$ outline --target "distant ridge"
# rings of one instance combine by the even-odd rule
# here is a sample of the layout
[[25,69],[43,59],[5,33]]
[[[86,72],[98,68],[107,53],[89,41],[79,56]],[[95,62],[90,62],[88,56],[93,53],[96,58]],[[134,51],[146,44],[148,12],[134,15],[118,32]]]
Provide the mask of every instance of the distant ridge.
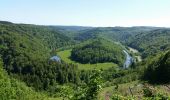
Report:
[[12,22],[6,21],[0,21],[0,24],[14,24]]

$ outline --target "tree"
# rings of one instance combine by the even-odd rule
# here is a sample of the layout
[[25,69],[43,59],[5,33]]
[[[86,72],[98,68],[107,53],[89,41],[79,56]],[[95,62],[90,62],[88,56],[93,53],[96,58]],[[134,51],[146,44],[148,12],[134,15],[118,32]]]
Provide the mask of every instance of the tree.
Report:
[[93,73],[90,78],[90,82],[86,85],[89,86],[87,88],[86,99],[89,100],[97,100],[97,95],[99,91],[101,88],[102,80],[101,75],[101,71],[99,70],[94,70]]

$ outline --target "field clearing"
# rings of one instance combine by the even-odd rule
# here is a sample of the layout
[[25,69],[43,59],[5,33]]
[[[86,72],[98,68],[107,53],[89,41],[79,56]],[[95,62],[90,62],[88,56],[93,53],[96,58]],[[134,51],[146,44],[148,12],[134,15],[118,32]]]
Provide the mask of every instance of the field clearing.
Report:
[[130,52],[132,52],[134,54],[138,54],[138,55],[135,55],[135,57],[140,63],[142,61],[142,57],[140,55],[139,56],[139,51],[133,48],[129,47],[128,47]]
[[104,63],[90,64],[83,64],[73,61],[69,58],[71,55],[71,49],[67,50],[57,52],[57,55],[64,61],[68,63],[76,64],[80,70],[85,70],[100,69],[104,69],[102,70],[107,69],[111,67],[117,67],[117,64],[111,63]]

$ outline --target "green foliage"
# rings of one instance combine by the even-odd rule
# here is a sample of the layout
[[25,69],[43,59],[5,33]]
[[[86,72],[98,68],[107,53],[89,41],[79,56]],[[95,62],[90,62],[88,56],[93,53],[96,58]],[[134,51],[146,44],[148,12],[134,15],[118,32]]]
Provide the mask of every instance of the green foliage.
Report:
[[[16,24],[8,22],[4,22],[0,21],[0,53],[2,60],[0,63],[0,99],[7,100],[12,99],[27,100],[46,99],[46,95],[39,94],[32,89],[33,88],[38,91],[42,91],[46,93],[53,98],[60,97],[63,99],[84,100],[82,99],[89,100],[97,99],[97,95],[104,81],[106,86],[116,84],[125,83],[133,81],[139,79],[140,75],[143,70],[135,66],[138,66],[144,68],[144,65],[148,66],[147,70],[145,70],[145,78],[150,81],[155,82],[168,83],[170,79],[170,72],[169,68],[170,64],[170,52],[167,52],[165,55],[156,57],[149,65],[147,65],[151,60],[141,62],[146,64],[133,64],[134,68],[126,70],[118,69],[114,67],[110,68],[111,64],[115,63],[121,66],[125,59],[122,47],[118,44],[110,41],[118,41],[135,48],[139,50],[144,58],[150,55],[154,55],[159,52],[167,50],[169,47],[170,40],[169,36],[170,31],[167,29],[160,29],[149,27],[134,27],[130,28],[116,27],[113,28],[109,27],[104,28],[78,27],[59,27],[43,26],[20,24]],[[80,41],[89,40],[84,42],[73,48],[71,54],[70,54],[72,59],[79,62],[83,64],[74,65],[75,63],[71,61],[65,53],[66,52],[59,54],[65,56],[68,60],[62,59],[66,62],[54,62],[49,60],[50,56],[55,54],[56,50],[63,49],[72,48],[74,43],[69,37],[76,40]],[[86,66],[95,68],[100,65],[97,63],[102,64],[97,68],[102,68],[107,66],[108,70],[101,71],[83,70],[79,71],[77,67],[82,66],[87,67],[83,65],[84,63],[94,63]],[[166,99],[170,99],[163,94],[154,94],[146,88],[144,91],[146,98],[157,99],[157,98]],[[111,98],[114,100],[125,99],[135,99],[130,97],[124,97],[116,94]],[[27,87],[24,83],[20,82],[21,80],[31,87]],[[2,61],[5,64],[2,67]],[[69,63],[74,63],[74,64],[67,64]],[[70,51],[66,53],[68,53],[69,55]],[[5,69],[7,72],[6,74]],[[8,74],[10,77],[9,79]]]
[[21,69],[21,73],[17,73],[13,74],[11,72],[11,76],[12,76],[21,80],[22,80],[27,83],[28,86],[32,86],[33,87],[37,90],[47,90],[52,86],[57,85],[54,83],[58,83],[62,84],[67,83],[71,83],[78,84],[80,82],[80,78],[79,71],[78,72],[77,67],[71,64],[70,64],[51,62],[49,64],[46,62],[37,62],[39,61],[33,63],[38,66],[33,66],[32,70],[26,69],[28,70]]
[[72,86],[67,84],[68,85],[62,85],[56,84],[53,86],[49,86],[51,87],[47,90],[46,90],[50,97],[56,98],[60,97],[60,98],[72,100],[72,98],[74,98],[75,91],[73,87]]
[[111,67],[117,67],[117,64],[111,63],[113,62],[99,63],[93,64],[87,63],[89,64],[83,64],[75,61],[70,58],[71,54],[71,49],[67,50],[65,50],[57,52],[57,54],[64,62],[71,63],[78,66],[78,69],[83,70],[90,70],[99,69],[97,70],[103,69],[103,70],[107,69]]
[[45,95],[41,95],[37,93],[30,88],[28,87],[23,83],[16,80],[17,79],[9,78],[9,77],[5,71],[4,70],[2,65],[2,61],[0,61],[0,99],[3,100],[12,100],[10,99],[15,100],[34,100],[32,99],[36,100],[35,99],[42,100],[47,97]]
[[143,93],[145,97],[152,97],[153,96],[153,92],[152,91],[149,87],[145,87],[144,89],[143,87]]
[[170,30],[168,29],[158,29],[156,30],[155,30],[147,32],[143,32],[137,35],[133,36],[128,40],[127,44],[132,47],[138,50],[142,53],[142,57],[145,58],[149,56],[150,55],[154,56],[158,53],[162,51],[165,51],[169,49],[170,47]]
[[81,45],[77,46],[76,47],[72,49],[71,56],[72,59],[81,63],[98,63],[111,62],[121,65],[123,63],[124,59],[124,55],[122,51],[122,48],[118,45],[111,42],[103,39],[101,38],[98,39],[86,41],[89,43],[85,43]]
[[[112,100],[136,100],[141,99],[141,98],[137,97],[138,96],[132,97],[128,96],[130,97],[126,96],[124,96],[116,94],[114,94],[111,99]],[[170,98],[170,97],[160,94],[157,94],[152,97],[142,97],[142,98],[142,100],[169,100]]]
[[156,92],[156,90],[152,87],[146,84],[144,84],[143,92],[143,96],[146,97],[147,100],[149,99],[150,100],[169,100],[170,98],[165,94],[159,93],[161,92]]
[[[66,30],[74,31],[72,35],[69,35],[72,37],[76,40],[80,41],[84,41],[86,40],[100,38],[100,37],[104,38],[108,40],[114,41],[118,41],[124,44],[134,48],[138,50],[142,53],[142,57],[145,58],[149,56],[150,55],[154,55],[159,52],[167,50],[170,46],[169,44],[170,42],[170,34],[169,34],[170,32],[168,28],[152,27],[102,27],[94,28],[96,27],[91,28],[81,27],[78,31],[78,27],[62,27],[63,31]],[[69,32],[67,32],[63,34],[67,34]]]
[[113,84],[115,85],[119,84],[126,83],[138,80],[138,78],[139,80],[141,76],[139,75],[141,74],[139,70],[140,69],[127,69],[129,70],[120,69],[113,67],[108,69],[103,71],[102,73],[102,77],[103,79],[106,83],[105,82],[105,86],[108,86],[106,87],[113,85]]
[[100,37],[115,41],[119,41],[124,43],[128,41],[127,40],[133,36],[142,32],[147,32],[158,28],[154,27],[100,27],[94,28],[96,27],[92,28],[91,28],[78,31],[77,34],[74,34],[74,39],[80,41],[84,41],[90,39],[94,39]]
[[90,39],[95,39],[100,37],[104,38],[108,40],[114,41],[118,41],[124,44],[134,48],[138,50],[142,53],[142,57],[145,58],[149,56],[150,55],[154,55],[159,52],[168,50],[170,46],[170,31],[168,28],[152,27],[100,27],[98,28],[94,28],[78,31],[76,35],[74,35],[75,39],[75,40],[84,41]]
[[101,71],[97,70],[94,70],[92,76],[90,77],[90,81],[87,85],[88,87],[86,95],[86,100],[97,100],[97,95],[99,91],[101,88],[102,80],[101,75]]
[[67,37],[61,34],[56,31],[52,30],[47,27],[43,26],[30,25],[16,24],[0,23],[0,55],[2,55],[2,59],[4,63],[4,68],[7,70],[8,74],[18,79],[25,81],[27,85],[32,86],[38,90],[44,90],[48,89],[49,86],[52,85],[57,82],[62,83],[72,82],[73,83],[78,83],[79,79],[77,70],[75,66],[70,64],[56,63],[50,62],[49,60],[51,51],[55,50],[58,47],[71,44],[71,40]]
[[144,78],[148,80],[153,83],[166,83],[170,82],[170,51],[165,54],[157,57],[155,58],[157,59],[155,59],[151,62],[152,63],[148,65],[148,67],[145,71]]
[[115,94],[113,96],[112,94],[111,100],[136,100],[132,97],[125,97],[121,95]]

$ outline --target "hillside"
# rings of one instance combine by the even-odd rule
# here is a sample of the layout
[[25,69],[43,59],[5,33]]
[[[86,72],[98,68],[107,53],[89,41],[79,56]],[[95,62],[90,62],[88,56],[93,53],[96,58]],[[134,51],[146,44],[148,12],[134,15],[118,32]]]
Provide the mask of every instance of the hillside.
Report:
[[136,35],[136,34],[140,34],[142,32],[147,32],[155,29],[159,29],[159,27],[94,27],[91,29],[81,30],[76,34],[74,39],[77,40],[83,41],[84,40],[91,39],[89,38],[103,37],[107,39],[115,41],[119,41],[123,43],[127,41],[130,37]]
[[166,53],[161,55],[157,55],[148,66],[147,70],[145,70],[145,73],[144,78],[151,82],[152,83],[169,83],[170,81],[170,51]]
[[1,60],[0,62],[0,99],[5,100],[11,100],[11,99],[15,100],[13,99],[18,100],[22,100],[20,99],[24,100],[39,99],[39,100],[41,99],[45,99],[46,97],[45,95],[41,95],[35,92],[32,88],[28,87],[22,82],[15,80],[17,79],[11,78],[9,77],[6,72],[3,68],[3,64]]
[[[63,75],[63,73],[67,70],[66,74],[70,73],[68,68],[63,67],[65,66],[69,66],[67,65],[69,64],[61,64],[50,62],[51,54],[52,51],[55,51],[56,48],[71,44],[73,43],[68,37],[61,34],[55,31],[53,31],[44,26],[16,24],[5,22],[7,23],[2,22],[4,23],[0,23],[0,53],[2,60],[4,64],[4,68],[8,73],[11,77],[18,79],[25,82],[28,86],[32,86],[33,87],[37,90],[44,90],[49,88],[49,85],[53,85],[57,83],[73,82],[74,83],[78,81],[79,77],[75,78],[74,76],[74,81],[72,76],[67,76]],[[78,75],[78,74],[74,65],[69,65],[72,72],[75,76]],[[64,77],[67,78],[67,79],[64,79]],[[69,77],[70,80],[68,80],[68,77]],[[57,70],[54,69],[59,69]],[[54,72],[51,71],[56,71]],[[58,75],[55,74],[60,74]]]
[[122,51],[123,51],[122,47],[114,43],[101,38],[98,39],[90,40],[85,43],[81,45],[81,44],[72,49],[71,56],[72,59],[81,63],[95,63],[112,62],[120,65],[123,64],[124,59],[125,59],[124,55]]
[[39,39],[39,41],[43,44],[47,46],[51,49],[53,49],[63,46],[67,45],[72,43],[72,42],[69,37],[66,36],[60,33],[59,34],[59,30],[53,30],[51,29],[47,26],[34,25],[28,24],[15,24],[13,23],[0,21],[0,27],[1,33],[4,32],[8,32],[20,34],[28,36],[31,38],[35,39]]
[[[84,28],[82,27],[78,30],[75,25],[73,29],[70,25],[70,27],[62,27],[64,33],[62,34],[66,34],[76,41],[85,41],[89,39],[94,39],[99,38],[101,37],[111,41],[117,41],[123,44],[124,45],[129,46],[138,50],[139,50],[142,55],[142,58],[145,58],[149,56],[153,56],[157,54],[156,53],[163,51],[165,51],[169,49],[169,43],[170,37],[169,33],[170,33],[168,28],[158,27],[149,27],[145,26],[135,27],[90,27],[92,28],[84,27]],[[52,28],[61,29],[61,27],[57,26],[56,26]],[[70,31],[68,32],[64,32],[64,30]],[[70,34],[68,33],[71,32]]]
[[0,100],[170,100],[170,12],[170,0],[1,0],[0,3]]
[[[40,60],[47,59],[49,58],[52,51],[58,48],[63,46],[72,44],[73,43],[68,37],[61,34],[56,31],[54,31],[47,28],[49,27],[42,26],[18,24],[14,24],[9,22],[0,22],[0,49],[1,53],[0,54],[4,57],[2,57],[5,63],[4,63],[6,67],[9,65],[14,65],[9,63],[12,62],[14,61],[10,60],[15,58],[15,60],[22,58],[26,60],[35,60],[39,59]],[[8,65],[5,64],[7,64],[8,62]]]
[[169,49],[170,47],[170,30],[168,29],[158,29],[156,30],[151,31],[147,32],[144,32],[140,34],[134,36],[129,39],[127,43],[129,46],[134,48],[138,50],[142,53],[143,58],[145,58],[150,55],[154,56],[155,55],[159,52],[165,51]]
[[95,28],[79,31],[78,33],[80,34],[75,35],[75,38],[73,39],[80,41],[84,41],[90,39],[94,39],[100,37],[113,41],[117,41],[127,46],[137,49],[142,54],[142,58],[146,58],[149,56],[155,56],[156,54],[156,53],[168,50],[170,46],[170,34],[169,34],[170,32],[168,28],[158,27],[97,27],[99,28]]
[[[105,90],[111,90],[114,95],[109,97],[114,98],[134,98],[132,97],[124,94],[121,89],[128,90],[128,86],[133,86],[138,89],[135,82],[140,82],[136,84],[144,86],[144,82],[148,80],[149,87],[153,87],[153,83],[169,83],[169,57],[169,52],[163,53],[169,49],[170,32],[168,28],[148,27],[87,27],[65,26],[47,26],[24,24],[18,24],[2,21],[0,23],[0,53],[1,57],[0,78],[0,100],[4,97],[7,99],[24,99],[22,100],[39,99],[43,98],[59,99],[57,98],[72,100],[96,100],[100,90],[102,94]],[[125,61],[126,55],[122,52],[126,49],[131,57],[142,54],[144,59],[140,62],[133,62],[126,70],[121,67]],[[148,96],[149,98],[164,97],[169,97],[166,93],[159,95],[160,91],[157,91],[158,94]],[[144,87],[141,87],[139,93],[135,93],[141,95],[141,99],[145,97],[145,92],[140,92],[142,91],[149,90]],[[49,59],[54,55],[60,57],[61,62],[53,61]],[[129,51],[128,46],[139,50],[138,54]],[[163,91],[168,88],[164,89],[164,85],[160,85]],[[6,93],[2,92],[6,90]],[[119,85],[124,87],[119,87]]]

